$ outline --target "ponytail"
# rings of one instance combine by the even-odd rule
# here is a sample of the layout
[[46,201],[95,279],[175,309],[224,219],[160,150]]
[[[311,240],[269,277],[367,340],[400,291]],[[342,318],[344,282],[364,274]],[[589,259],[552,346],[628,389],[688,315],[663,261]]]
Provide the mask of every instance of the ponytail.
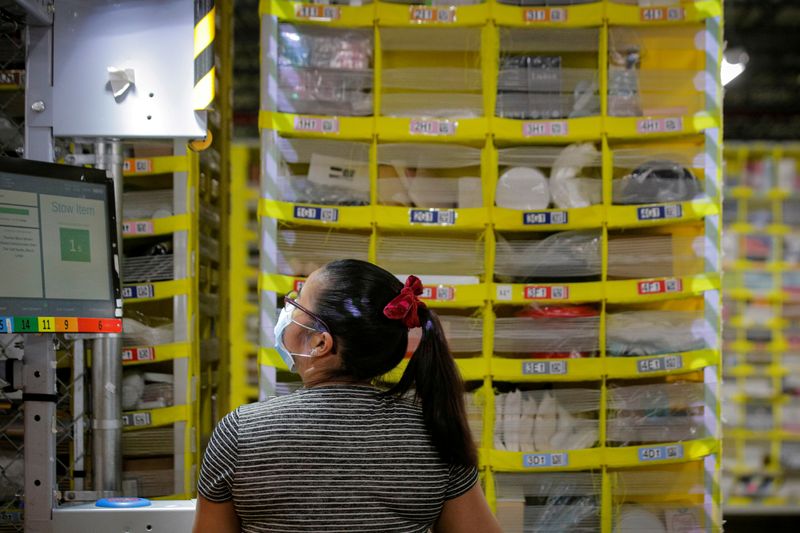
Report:
[[389,272],[375,265],[363,261],[348,259],[327,263],[319,275],[324,278],[316,298],[315,310],[330,327],[337,340],[337,352],[342,359],[341,377],[349,377],[359,380],[377,379],[398,366],[406,354],[409,328],[422,327],[422,337],[400,381],[384,394],[400,398],[413,388],[417,399],[421,404],[425,425],[442,460],[449,464],[477,466],[477,451],[467,422],[463,383],[450,351],[437,315],[417,299],[423,287],[418,277],[410,276],[405,285]]
[[421,326],[423,330],[420,342],[399,382],[386,393],[400,397],[414,387],[416,399],[421,403],[425,424],[441,459],[448,464],[477,466],[477,451],[468,425],[464,400],[464,385],[450,351],[438,316],[428,308],[423,307],[418,310]]

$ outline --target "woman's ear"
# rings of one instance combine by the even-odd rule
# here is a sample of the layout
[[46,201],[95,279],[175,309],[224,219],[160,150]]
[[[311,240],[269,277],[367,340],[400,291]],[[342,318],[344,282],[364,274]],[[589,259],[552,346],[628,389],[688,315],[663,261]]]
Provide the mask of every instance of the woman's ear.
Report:
[[313,349],[316,350],[316,356],[322,356],[330,354],[334,354],[333,349],[333,339],[331,334],[327,332],[321,332],[321,333]]

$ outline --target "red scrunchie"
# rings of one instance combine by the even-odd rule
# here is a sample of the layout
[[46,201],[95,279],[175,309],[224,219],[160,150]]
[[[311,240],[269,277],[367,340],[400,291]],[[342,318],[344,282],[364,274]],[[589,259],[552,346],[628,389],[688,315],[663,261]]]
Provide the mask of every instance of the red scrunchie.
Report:
[[423,286],[420,279],[412,275],[407,278],[404,288],[400,291],[399,295],[386,305],[383,312],[386,317],[395,320],[402,320],[405,326],[410,329],[416,328],[421,326],[420,320],[418,314],[418,310],[427,306],[416,297],[423,293]]

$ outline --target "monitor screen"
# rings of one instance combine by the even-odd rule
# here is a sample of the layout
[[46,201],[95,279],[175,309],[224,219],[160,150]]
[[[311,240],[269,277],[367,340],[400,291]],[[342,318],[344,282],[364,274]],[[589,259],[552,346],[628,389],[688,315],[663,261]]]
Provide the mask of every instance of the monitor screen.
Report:
[[[120,319],[121,309],[116,254],[116,221],[114,215],[113,187],[102,171],[77,167],[7,159],[0,161],[0,316],[5,322],[0,330],[25,331],[48,331],[48,326],[60,331],[79,331],[116,329],[116,322],[106,322],[104,329],[101,319]],[[84,320],[77,326],[77,319],[94,319],[98,327],[92,327]]]

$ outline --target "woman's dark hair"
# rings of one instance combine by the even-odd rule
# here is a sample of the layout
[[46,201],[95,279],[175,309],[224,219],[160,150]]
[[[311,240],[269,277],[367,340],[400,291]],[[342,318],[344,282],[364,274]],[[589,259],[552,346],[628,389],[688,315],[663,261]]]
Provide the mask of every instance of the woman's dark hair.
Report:
[[[326,264],[319,273],[322,277],[314,309],[329,325],[337,341],[337,351],[343,362],[342,374],[360,380],[379,378],[395,368],[404,358],[408,345],[408,329],[401,320],[388,319],[384,314],[384,307],[399,294],[404,285],[391,273],[373,264],[357,260],[340,260]],[[477,466],[477,452],[468,426],[464,401],[464,386],[449,348],[437,315],[429,309],[419,306],[419,317],[422,329],[421,340],[399,382],[384,394],[400,398],[413,388],[417,399],[421,404],[426,427],[442,460],[450,464]]]

